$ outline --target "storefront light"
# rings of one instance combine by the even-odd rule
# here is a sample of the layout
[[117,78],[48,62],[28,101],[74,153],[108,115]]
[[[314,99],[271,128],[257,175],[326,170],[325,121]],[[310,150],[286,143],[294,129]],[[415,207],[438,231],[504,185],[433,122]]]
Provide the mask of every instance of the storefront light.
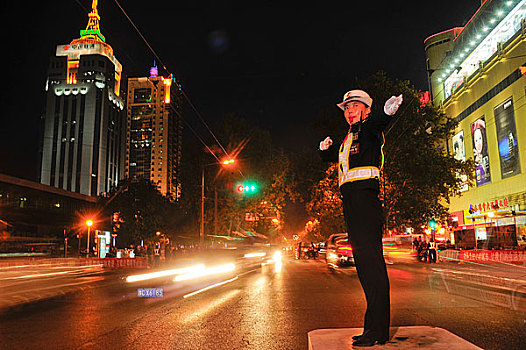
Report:
[[[478,63],[486,61],[497,49],[498,42],[504,42],[520,29],[521,25],[521,20],[526,12],[526,0],[522,0],[517,2],[513,1],[505,3],[509,6],[514,5],[514,9],[502,9],[495,13],[494,17],[489,20],[492,25],[482,27],[482,33],[478,33],[469,41],[465,47],[461,48],[461,51],[457,57],[462,64],[462,69],[453,74],[446,79],[444,85],[445,97],[447,98],[451,95],[455,88],[461,85],[463,81],[475,71],[479,65]],[[499,23],[495,26],[498,21]]]

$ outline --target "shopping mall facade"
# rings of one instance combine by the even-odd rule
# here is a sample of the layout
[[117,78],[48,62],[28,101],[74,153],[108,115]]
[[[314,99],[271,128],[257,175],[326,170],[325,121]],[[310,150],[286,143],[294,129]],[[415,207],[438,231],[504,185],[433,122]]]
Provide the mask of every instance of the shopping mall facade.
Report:
[[517,1],[489,0],[484,2],[464,27],[457,27],[433,35],[424,40],[430,93],[434,105],[459,122],[454,135],[448,141],[447,150],[458,159],[474,159],[476,166],[476,182],[469,184],[465,175],[459,175],[466,181],[459,195],[450,199],[450,217],[452,225],[451,239],[461,247],[474,247],[477,243],[489,249],[511,247],[521,244],[522,237],[526,235],[526,74],[526,0]]

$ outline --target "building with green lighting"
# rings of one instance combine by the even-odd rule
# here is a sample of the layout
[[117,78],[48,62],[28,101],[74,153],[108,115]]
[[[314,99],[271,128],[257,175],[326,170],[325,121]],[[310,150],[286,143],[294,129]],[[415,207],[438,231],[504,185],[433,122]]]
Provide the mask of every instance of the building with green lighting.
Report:
[[522,67],[526,67],[526,0],[505,1],[501,0],[489,0],[484,2],[466,25],[441,32],[431,36],[425,40],[426,62],[432,103],[449,116],[455,118],[459,123],[457,130],[447,144],[447,150],[458,159],[474,159],[476,166],[476,184],[465,183],[459,196],[451,199],[450,208],[450,218],[454,231],[451,237],[459,246],[467,248],[482,244],[487,248],[500,248],[517,245],[517,237],[525,236],[526,210],[526,78]]
[[43,121],[43,137],[41,145],[40,183],[69,191],[91,196],[96,196],[110,191],[124,175],[125,146],[124,133],[126,125],[124,101],[120,96],[120,87],[122,67],[113,54],[113,50],[99,30],[99,15],[94,1],[86,30],[81,30],[80,37],[67,44],[57,46],[55,56],[50,58],[46,84],[46,106]]

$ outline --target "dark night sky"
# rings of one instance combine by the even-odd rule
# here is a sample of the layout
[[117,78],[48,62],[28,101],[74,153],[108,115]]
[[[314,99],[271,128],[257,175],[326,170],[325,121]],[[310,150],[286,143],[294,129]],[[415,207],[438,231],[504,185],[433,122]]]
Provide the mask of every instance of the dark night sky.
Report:
[[[282,1],[237,2],[229,1],[120,1],[121,4],[169,70],[178,78],[186,92],[203,117],[211,126],[226,113],[235,112],[271,132],[278,146],[293,152],[303,146],[316,147],[316,143],[306,137],[308,125],[316,118],[320,110],[334,106],[351,87],[355,77],[363,77],[382,69],[393,77],[411,81],[418,89],[427,90],[423,45],[424,38],[451,27],[464,25],[480,5],[478,0],[461,1],[445,0],[432,4],[419,1],[327,1],[284,6]],[[32,2],[10,2],[5,9],[5,20],[2,25],[4,40],[2,53],[8,63],[3,65],[1,129],[0,134],[0,173],[36,180],[39,116],[43,113],[45,77],[49,57],[54,55],[56,45],[68,43],[87,25],[87,10],[91,8],[91,0],[47,1],[47,7],[34,8]],[[125,76],[145,76],[155,58],[119,9],[114,0],[100,0],[101,30],[122,64]],[[185,118],[199,129],[196,115],[188,112]],[[201,130],[200,135],[208,141],[212,139]]]

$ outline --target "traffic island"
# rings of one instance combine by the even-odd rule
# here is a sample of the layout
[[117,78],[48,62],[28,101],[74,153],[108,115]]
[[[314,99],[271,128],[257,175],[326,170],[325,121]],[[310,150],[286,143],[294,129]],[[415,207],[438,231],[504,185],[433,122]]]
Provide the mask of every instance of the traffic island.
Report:
[[[439,350],[468,350],[481,349],[468,341],[442,328],[426,326],[408,326],[404,327],[392,327],[389,341],[384,345],[377,345],[368,348],[375,349],[418,349]],[[341,350],[358,348],[352,346],[353,340],[353,336],[362,334],[364,328],[344,328],[342,329],[322,329],[314,330],[308,333],[308,340],[309,350]]]

